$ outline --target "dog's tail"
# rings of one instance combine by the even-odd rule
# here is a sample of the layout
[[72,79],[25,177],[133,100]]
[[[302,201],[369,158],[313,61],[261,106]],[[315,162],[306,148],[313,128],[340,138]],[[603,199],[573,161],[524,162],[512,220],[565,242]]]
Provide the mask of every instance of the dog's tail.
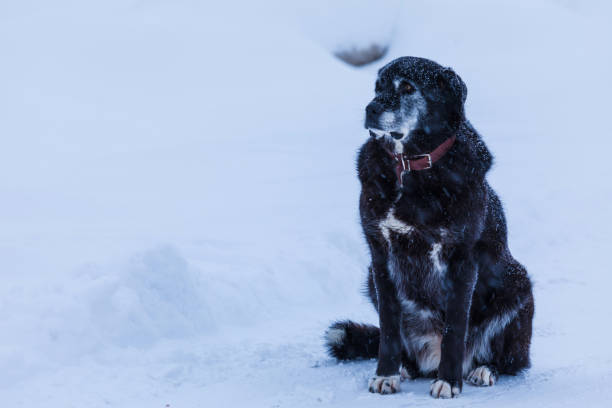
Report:
[[370,325],[357,323],[347,320],[336,322],[329,327],[325,334],[325,341],[329,354],[339,360],[368,359],[377,358],[380,338],[380,331],[378,327]]

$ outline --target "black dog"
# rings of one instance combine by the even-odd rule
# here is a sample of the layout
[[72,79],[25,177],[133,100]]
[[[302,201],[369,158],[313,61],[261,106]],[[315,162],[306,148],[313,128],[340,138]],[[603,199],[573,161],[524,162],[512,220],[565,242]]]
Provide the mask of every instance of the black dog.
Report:
[[325,335],[330,354],[339,359],[378,358],[377,374],[369,382],[370,392],[393,393],[399,389],[400,377],[434,376],[430,392],[433,397],[451,398],[461,393],[463,378],[475,385],[489,386],[494,384],[498,374],[515,374],[528,367],[534,305],[530,281],[525,268],[513,258],[508,248],[505,217],[499,198],[484,178],[492,163],[492,157],[480,136],[465,117],[464,110],[467,89],[460,77],[451,69],[422,58],[402,57],[388,64],[379,71],[374,98],[367,107],[365,125],[372,137],[361,147],[358,159],[358,173],[362,188],[360,199],[361,221],[372,259],[368,275],[368,293],[379,315],[380,328],[346,321],[334,323]]

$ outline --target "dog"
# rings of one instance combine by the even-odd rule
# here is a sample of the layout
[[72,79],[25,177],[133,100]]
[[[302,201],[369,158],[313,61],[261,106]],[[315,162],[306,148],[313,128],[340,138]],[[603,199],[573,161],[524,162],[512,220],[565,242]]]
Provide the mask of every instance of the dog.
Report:
[[371,256],[366,291],[379,315],[379,327],[347,321],[337,321],[326,332],[326,344],[330,355],[340,360],[378,358],[377,369],[368,386],[370,392],[385,394],[397,392],[404,378],[433,377],[429,393],[435,398],[451,398],[460,395],[464,381],[479,386],[493,386],[500,374],[514,375],[531,366],[529,354],[534,306],[531,283],[525,268],[511,256],[507,242],[507,228],[501,201],[485,179],[493,158],[481,137],[464,115],[467,86],[453,70],[426,59],[414,57],[402,57],[389,63],[378,71],[374,98],[366,107],[365,127],[371,135],[359,151],[357,164],[361,190],[359,205],[361,223]]

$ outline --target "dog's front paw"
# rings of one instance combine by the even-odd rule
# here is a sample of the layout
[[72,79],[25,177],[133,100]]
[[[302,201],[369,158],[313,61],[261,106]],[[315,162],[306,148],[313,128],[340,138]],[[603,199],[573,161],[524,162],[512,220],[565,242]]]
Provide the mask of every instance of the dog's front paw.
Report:
[[446,381],[439,379],[436,380],[431,383],[430,395],[435,398],[453,398],[459,395],[461,391],[459,386],[456,384],[452,384]]
[[491,386],[495,384],[497,377],[494,370],[492,370],[488,367],[483,365],[471,371],[466,377],[467,381],[473,385],[480,386]]
[[370,379],[368,386],[370,392],[374,393],[387,394],[391,394],[400,391],[400,375],[394,375],[392,376],[375,376]]

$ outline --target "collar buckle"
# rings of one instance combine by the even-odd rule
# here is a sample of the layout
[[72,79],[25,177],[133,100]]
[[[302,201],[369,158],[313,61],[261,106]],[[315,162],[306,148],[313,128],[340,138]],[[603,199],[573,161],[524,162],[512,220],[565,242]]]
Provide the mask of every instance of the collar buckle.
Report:
[[405,171],[410,172],[411,170],[410,163],[410,159],[406,158],[403,154],[399,153],[389,153],[397,164],[397,168],[401,169],[400,170],[400,174],[404,172]]
[[402,172],[409,172],[411,171],[410,164],[410,160],[404,157],[404,155],[401,155]]
[[432,161],[431,154],[418,154],[420,155],[416,155],[413,157],[419,158],[423,157],[427,157],[428,161],[428,167],[424,168],[424,170],[429,169],[431,169],[433,164]]

